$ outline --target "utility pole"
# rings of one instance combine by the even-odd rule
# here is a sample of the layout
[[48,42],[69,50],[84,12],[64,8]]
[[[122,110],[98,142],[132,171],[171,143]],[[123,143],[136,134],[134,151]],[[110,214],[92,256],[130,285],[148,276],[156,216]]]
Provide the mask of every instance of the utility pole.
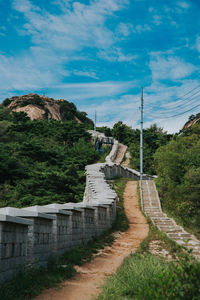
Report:
[[140,180],[144,179],[143,178],[143,110],[144,106],[143,93],[143,88],[141,88],[141,123],[140,138]]

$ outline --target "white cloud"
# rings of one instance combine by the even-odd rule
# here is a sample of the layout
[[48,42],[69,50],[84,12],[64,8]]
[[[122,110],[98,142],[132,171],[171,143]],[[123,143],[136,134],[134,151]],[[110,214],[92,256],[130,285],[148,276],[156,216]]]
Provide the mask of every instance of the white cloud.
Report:
[[100,103],[97,102],[89,106],[81,106],[81,109],[87,111],[89,117],[93,118],[94,112],[96,109],[97,113],[97,125],[100,126],[107,126],[111,127],[117,122],[120,120],[127,124],[129,126],[137,127],[138,121],[140,117],[139,108],[139,95],[134,95],[126,94],[128,95],[124,95],[117,99],[114,98]]
[[185,62],[180,58],[179,57],[171,56],[165,56],[159,53],[153,53],[151,56],[150,64],[150,68],[152,72],[152,79],[155,80],[160,80],[165,79],[176,80],[184,78],[192,74],[197,68],[193,65],[191,63]]
[[90,77],[91,78],[98,79],[98,78],[95,72],[91,71],[87,72],[87,71],[74,70],[72,73],[75,75],[80,76]]
[[[72,60],[86,60],[87,58],[82,50],[90,47],[94,50],[104,52],[106,58],[106,52],[110,53],[110,48],[115,49],[114,45],[117,40],[115,33],[108,29],[105,21],[117,11],[122,9],[128,4],[128,0],[91,0],[89,4],[81,4],[81,2],[61,0],[53,3],[60,9],[60,13],[54,14],[33,4],[30,0],[12,0],[13,8],[24,15],[26,21],[24,25],[18,29],[19,34],[24,35],[30,35],[32,42],[32,46],[16,56],[11,56],[1,55],[0,60],[0,75],[1,85],[8,94],[11,90],[31,91],[54,86],[56,87],[63,79],[72,73],[78,76],[85,76],[98,79],[94,70],[88,70],[86,67],[70,72],[66,70],[67,63]],[[124,55],[120,48],[116,48],[115,52],[115,61],[131,61],[134,57],[131,55]]]
[[[185,102],[183,96],[196,87],[200,86],[200,82],[197,80],[193,80],[181,79],[177,84],[173,84],[173,86],[169,86],[161,83],[157,81],[152,82],[151,86],[145,88],[144,101],[144,106],[145,124],[144,122],[145,128],[149,126],[153,123],[157,123],[161,127],[171,133],[178,132],[182,127],[192,113],[193,112],[186,112],[185,114],[177,115],[186,111],[192,107],[187,101]],[[196,108],[195,112],[198,112],[198,108]]]
[[104,50],[99,51],[98,56],[103,59],[106,60],[113,62],[117,61],[120,62],[131,62],[135,63],[135,61],[138,57],[138,55],[124,54],[121,50],[120,48],[114,47],[109,50],[106,51]]
[[116,32],[120,35],[124,36],[125,37],[129,36],[133,31],[133,25],[129,23],[122,23],[121,21],[117,27]]
[[177,5],[184,9],[188,9],[190,6],[190,4],[188,2],[184,1],[179,1],[178,0]]
[[[55,54],[55,53],[50,50],[43,49],[38,47],[34,47],[30,49],[30,54],[24,53],[17,57],[10,56],[0,55],[0,79],[3,89],[7,91],[18,90],[24,91],[25,90],[36,90],[41,88],[50,86],[59,82],[63,76],[67,76],[69,74],[63,70],[62,66],[59,64],[60,60]],[[54,72],[51,70],[56,69],[56,78]]]
[[159,15],[155,15],[154,14],[152,23],[158,26],[162,23],[162,17]]
[[41,10],[37,7],[33,6],[29,0],[14,0],[13,7],[20,12],[24,13],[27,22],[24,26],[23,34],[27,34],[31,36],[34,44],[38,44],[41,46],[45,46],[49,45],[54,49],[64,50],[67,51],[76,50],[80,51],[84,47],[94,47],[102,49],[108,49],[115,41],[115,37],[112,31],[107,28],[105,24],[106,19],[112,15],[117,11],[123,8],[127,1],[113,0],[107,0],[91,1],[90,5],[82,4],[79,2],[72,2],[72,9],[63,8],[62,12],[60,14],[54,15],[47,11]]
[[85,100],[85,99],[89,100],[100,99],[99,101],[103,98],[107,98],[108,99],[113,96],[119,95],[127,92],[130,88],[134,88],[138,82],[134,81],[102,81],[104,82],[99,82],[93,83],[95,82],[87,83],[74,83],[62,84],[58,84],[54,87],[54,91],[50,94],[52,95],[50,96],[63,97],[65,94],[69,100]]
[[151,31],[152,29],[149,25],[145,24],[141,25],[137,25],[135,28],[135,32],[140,33],[146,32],[147,31]]

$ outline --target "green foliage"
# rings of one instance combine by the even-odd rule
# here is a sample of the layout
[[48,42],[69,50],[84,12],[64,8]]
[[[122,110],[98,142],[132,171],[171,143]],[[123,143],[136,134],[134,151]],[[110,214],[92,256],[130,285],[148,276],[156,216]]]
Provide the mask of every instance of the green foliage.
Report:
[[9,98],[6,98],[2,103],[3,106],[7,107],[11,102]]
[[92,120],[91,120],[87,117],[87,113],[78,111],[76,107],[73,103],[67,101],[67,100],[57,102],[59,103],[61,116],[63,120],[74,120],[74,118],[76,118],[80,121],[86,124],[88,129],[92,129],[93,128],[93,124]]
[[85,185],[85,180],[84,169],[87,164],[91,164],[99,158],[99,156],[90,142],[90,136],[86,130],[87,126],[80,124],[74,120],[61,122],[53,120],[37,120],[31,121],[25,113],[12,113],[1,105],[0,110],[0,206],[15,206],[19,207],[33,205],[41,205],[54,202],[64,203],[70,201],[75,202],[82,201]]
[[[200,203],[199,201],[200,189],[200,125],[194,127],[194,131],[189,136],[188,133],[180,135],[174,139],[167,145],[158,149],[155,155],[155,163],[158,176],[157,183],[164,208],[171,212],[172,216],[176,215],[181,219],[183,224],[192,228],[199,227],[200,223]],[[199,131],[196,130],[198,126]]]
[[105,136],[110,137],[112,136],[112,131],[109,127],[105,126],[101,127],[97,127],[96,129],[98,129],[96,130],[105,134]]
[[32,97],[26,100],[24,98],[23,102],[20,103],[20,107],[22,107],[26,106],[30,104],[39,106],[44,107],[45,102],[44,101],[39,95],[35,94],[36,95],[32,95]]
[[182,299],[184,300],[199,299],[200,291],[200,263],[195,261],[190,258],[182,258],[177,262],[173,262],[169,263],[160,257],[147,253],[143,254],[141,253],[131,254],[130,258],[126,259],[124,263],[115,276],[111,278],[111,279],[104,289],[102,294],[99,296],[98,300],[120,300],[135,299],[140,300],[144,299],[153,300],[163,300],[167,299],[172,300],[176,299],[177,300]]
[[[155,168],[154,163],[153,156],[156,150],[160,146],[167,144],[171,137],[172,136],[165,132],[155,124],[146,129],[144,129],[143,134],[143,160],[144,172],[148,174],[155,174]],[[129,150],[131,155],[131,165],[134,169],[139,170],[140,166],[140,130],[136,129],[135,130],[124,124],[120,121],[114,125],[112,131],[112,135],[120,142],[128,146],[129,146]]]
[[[177,244],[166,236],[166,234],[160,231],[149,221],[148,221],[150,228],[148,236],[141,244],[137,251],[126,259],[115,275],[110,278],[104,287],[102,292],[97,299],[100,300],[127,300],[131,299],[140,300],[163,300],[167,299],[172,300],[181,300],[199,299],[200,289],[200,263],[197,261],[187,253],[183,252],[182,247]],[[152,242],[158,244],[161,249],[165,249],[170,254],[172,259],[170,262],[164,257],[150,253],[150,243],[152,248]]]
[[114,182],[114,186],[113,186],[119,198],[119,202],[117,202],[117,206],[116,219],[113,225],[113,227],[116,231],[118,230],[122,231],[126,231],[129,227],[129,223],[127,217],[125,213],[124,208],[123,196],[126,184],[128,180],[130,179],[118,177],[120,178],[115,178]]

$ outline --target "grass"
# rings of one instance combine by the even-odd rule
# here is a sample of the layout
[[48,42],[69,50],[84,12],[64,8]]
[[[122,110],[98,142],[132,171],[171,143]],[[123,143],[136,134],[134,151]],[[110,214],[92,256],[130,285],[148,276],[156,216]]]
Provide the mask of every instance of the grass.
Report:
[[[147,218],[150,228],[148,237],[143,241],[136,252],[126,259],[115,275],[111,277],[103,288],[102,292],[98,298],[98,300],[128,300],[132,299],[139,300],[163,300],[168,299],[173,300],[177,300],[181,299],[186,300],[195,300],[200,299],[200,263],[195,260],[190,254],[184,252],[183,248],[167,237],[166,234],[158,230],[152,223],[149,218]],[[154,241],[158,242],[161,249],[166,249],[171,257],[171,261],[169,261],[164,257],[150,253],[150,244]]]
[[98,161],[100,163],[104,163],[106,158],[110,152],[112,148],[110,145],[104,145],[104,153],[102,154],[101,152],[100,157]]
[[[197,239],[200,239],[200,230],[199,226],[196,226],[192,221],[194,220],[191,218],[189,218],[186,224],[182,217],[177,214],[175,210],[170,210],[170,209],[166,207],[165,203],[162,199],[162,197],[160,197],[160,199],[162,207],[163,212],[167,214],[169,217],[174,219],[178,225],[182,226],[184,229],[190,233],[195,235]],[[158,194],[159,192],[159,188],[156,180],[154,181],[155,183],[157,188]]]
[[129,223],[124,210],[124,206],[123,197],[124,191],[126,184],[129,180],[130,179],[118,177],[113,181],[110,181],[118,196],[119,200],[119,202],[117,202],[117,211],[116,220],[114,224],[113,223],[113,228],[116,232],[118,230],[121,231],[126,231],[129,227]]
[[196,236],[197,239],[200,239],[200,229],[198,225],[198,227],[194,224],[192,222],[192,218],[190,218],[190,223],[189,225],[189,221],[186,225],[182,218],[175,213],[175,212],[168,209],[163,205],[162,206],[163,212],[164,212],[170,217],[174,219],[178,225],[182,226],[186,231]]
[[70,278],[75,275],[76,271],[74,267],[76,265],[81,265],[89,261],[93,258],[93,255],[106,246],[111,245],[114,241],[114,237],[112,233],[117,230],[124,231],[128,228],[128,221],[126,218],[123,207],[123,193],[127,180],[119,178],[112,182],[118,194],[119,200],[117,207],[117,215],[116,220],[111,230],[108,231],[101,236],[78,248],[75,248],[67,252],[60,256],[54,256],[50,257],[48,262],[47,267],[33,268],[23,271],[19,271],[15,278],[12,279],[3,283],[0,288],[0,300],[29,300],[38,295],[45,289],[55,286],[59,286],[59,284],[65,280]]

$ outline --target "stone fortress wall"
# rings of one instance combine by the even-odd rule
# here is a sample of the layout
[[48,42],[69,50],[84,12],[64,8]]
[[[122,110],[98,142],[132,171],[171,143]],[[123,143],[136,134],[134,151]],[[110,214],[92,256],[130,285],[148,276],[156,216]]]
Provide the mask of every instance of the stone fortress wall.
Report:
[[52,204],[41,206],[33,206],[19,209],[19,208],[10,207],[0,208],[0,282],[12,277],[18,272],[19,268],[25,268],[31,266],[35,267],[46,264],[49,256],[53,254],[59,255],[72,248],[87,242],[110,228],[116,217],[116,203],[118,199],[117,195],[105,180],[119,176],[128,177],[137,180],[139,179],[139,173],[131,169],[123,167],[113,162],[116,156],[118,148],[118,141],[103,136],[105,143],[107,138],[107,142],[112,143],[112,149],[110,153],[107,157],[106,162],[86,166],[86,187],[83,201],[80,203]]

